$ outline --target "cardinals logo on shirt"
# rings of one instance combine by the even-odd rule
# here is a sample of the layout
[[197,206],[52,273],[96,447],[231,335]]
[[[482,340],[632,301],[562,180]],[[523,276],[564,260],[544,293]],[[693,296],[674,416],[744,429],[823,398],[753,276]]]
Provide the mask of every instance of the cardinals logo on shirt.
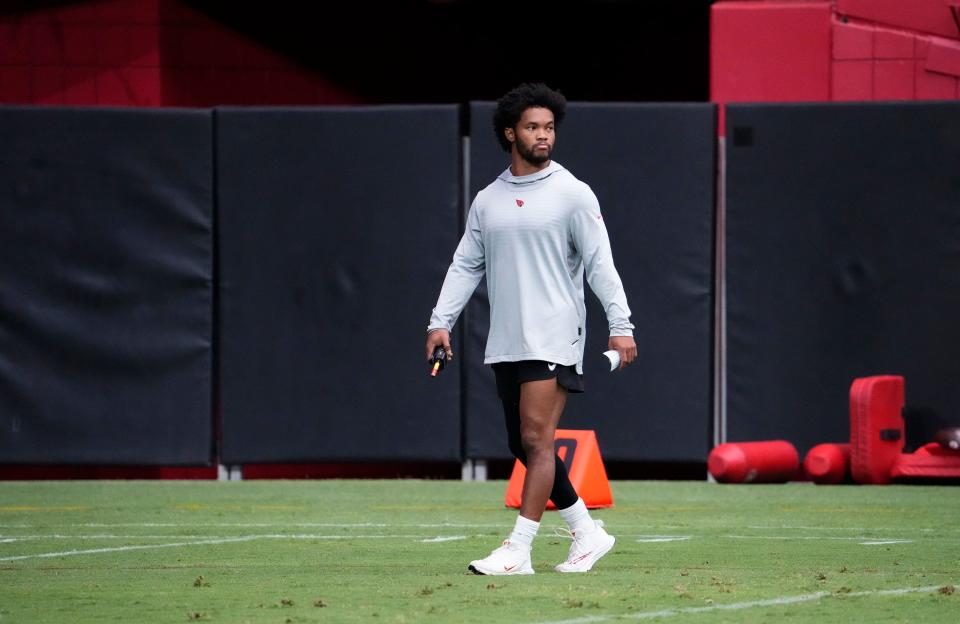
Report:
[[517,199],[515,200],[518,207],[522,207],[524,204],[523,200],[519,199]]

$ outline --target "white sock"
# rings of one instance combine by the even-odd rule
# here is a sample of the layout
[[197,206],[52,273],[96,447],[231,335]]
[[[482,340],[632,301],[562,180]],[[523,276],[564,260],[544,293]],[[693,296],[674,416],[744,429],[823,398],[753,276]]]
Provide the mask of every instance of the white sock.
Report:
[[540,522],[530,520],[522,516],[518,515],[514,528],[508,539],[513,543],[517,543],[522,544],[530,548],[540,526]]
[[593,529],[595,525],[582,498],[578,498],[577,502],[573,505],[565,509],[560,509],[559,513],[569,526],[571,531],[587,532]]

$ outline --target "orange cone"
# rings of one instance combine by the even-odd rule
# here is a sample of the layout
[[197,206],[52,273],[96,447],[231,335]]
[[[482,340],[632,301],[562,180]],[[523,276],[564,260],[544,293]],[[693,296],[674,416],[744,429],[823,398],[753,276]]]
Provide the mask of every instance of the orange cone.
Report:
[[[566,465],[571,483],[588,508],[604,508],[613,506],[612,494],[594,430],[557,430],[555,436],[555,446],[558,455]],[[516,461],[505,495],[505,506],[515,508],[520,508],[522,492],[526,471],[522,463]],[[549,501],[546,509],[557,509],[553,502]]]
[[799,456],[794,446],[785,440],[732,443],[721,444],[712,450],[708,458],[708,471],[719,483],[780,483],[789,481],[794,477],[799,467]]
[[823,443],[815,446],[809,450],[803,464],[804,470],[816,484],[835,484],[850,480],[850,444],[846,443],[839,444]]

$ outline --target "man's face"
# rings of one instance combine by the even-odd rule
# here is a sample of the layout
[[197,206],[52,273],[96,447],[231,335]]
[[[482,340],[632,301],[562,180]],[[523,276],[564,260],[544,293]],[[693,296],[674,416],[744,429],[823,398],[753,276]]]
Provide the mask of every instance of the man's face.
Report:
[[528,162],[535,165],[543,164],[550,159],[555,142],[555,126],[554,115],[549,109],[540,107],[532,107],[525,110],[515,128],[505,130],[507,138],[512,141],[519,155]]

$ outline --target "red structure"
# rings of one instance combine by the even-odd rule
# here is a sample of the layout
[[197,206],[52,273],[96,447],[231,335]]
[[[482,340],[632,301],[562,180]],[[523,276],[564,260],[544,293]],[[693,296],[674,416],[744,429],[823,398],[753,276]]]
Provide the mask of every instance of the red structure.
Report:
[[857,0],[736,1],[730,0],[714,3],[711,18],[711,100],[718,103],[741,102],[852,101],[960,99],[960,3],[955,0]]

